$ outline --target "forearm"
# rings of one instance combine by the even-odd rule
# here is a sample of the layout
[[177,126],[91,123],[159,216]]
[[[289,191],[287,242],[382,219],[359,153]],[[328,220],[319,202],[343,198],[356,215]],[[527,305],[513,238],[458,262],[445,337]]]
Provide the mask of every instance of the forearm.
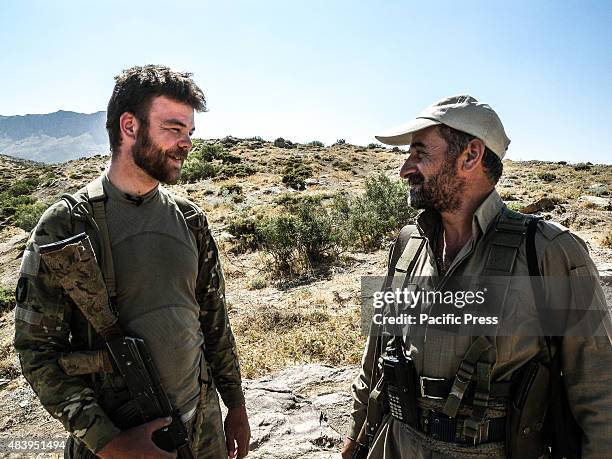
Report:
[[351,387],[353,402],[353,407],[350,415],[351,417],[347,436],[355,441],[366,419],[367,411],[367,406],[370,393],[370,382],[372,377],[373,367],[375,363],[376,345],[376,337],[372,336],[368,338],[362,359],[361,368],[359,374],[355,379]]
[[244,397],[241,386],[241,378],[235,341],[230,325],[225,300],[225,285],[217,247],[207,226],[202,232],[199,245],[200,249],[200,263],[196,293],[196,297],[200,307],[200,322],[205,342],[205,357],[210,366],[213,378],[224,404],[229,408],[244,405]]
[[[202,326],[205,342],[205,357],[211,369],[213,379],[223,401],[228,408],[244,405],[244,397],[241,385],[241,377],[235,341],[227,315],[224,302],[217,298],[217,307],[212,310],[204,310]],[[211,300],[208,304],[216,302]]]
[[47,336],[42,337],[31,334],[24,330],[24,324],[17,324],[16,329],[15,346],[19,355],[23,373],[37,395],[42,405],[50,414],[61,422],[67,431],[73,434],[78,438],[90,449],[95,452],[100,449],[121,432],[114,425],[98,404],[94,392],[81,377],[73,377],[66,375],[56,362],[61,353],[67,350],[65,345],[59,337]]

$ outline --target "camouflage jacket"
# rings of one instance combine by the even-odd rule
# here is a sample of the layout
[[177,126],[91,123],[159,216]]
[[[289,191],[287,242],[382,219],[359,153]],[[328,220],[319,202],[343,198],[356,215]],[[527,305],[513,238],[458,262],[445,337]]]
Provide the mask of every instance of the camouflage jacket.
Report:
[[[17,291],[17,304],[15,316],[15,346],[20,358],[23,373],[49,413],[61,421],[67,430],[94,452],[98,451],[120,432],[108,415],[129,396],[119,374],[115,373],[79,376],[68,376],[57,362],[61,356],[74,351],[89,349],[88,338],[89,327],[85,319],[69,297],[61,289],[37,252],[38,246],[64,239],[85,230],[89,234],[96,253],[100,254],[99,235],[89,226],[73,220],[66,202],[60,201],[47,210],[30,236],[23,259]],[[198,272],[192,274],[195,292],[185,292],[186,297],[190,296],[198,309],[203,353],[199,376],[201,383],[211,383],[210,375],[226,406],[231,407],[245,405],[234,339],[230,326],[225,304],[223,275],[221,270],[217,248],[203,213],[199,210],[204,227],[197,231],[183,231],[187,238],[197,240],[197,257],[193,263]],[[151,261],[166,265],[175,253],[160,254],[158,260],[136,260],[146,265],[141,267],[143,284],[153,282]],[[91,349],[103,348],[102,339],[93,332]],[[167,191],[159,187],[163,198],[172,206],[178,207]],[[81,190],[74,196],[82,201],[86,190]],[[170,211],[170,215],[182,215],[177,208]],[[180,260],[173,263],[178,266],[188,264]],[[146,284],[142,295],[148,299]],[[149,343],[163,348],[164,343]],[[122,322],[121,309],[118,316]],[[124,269],[132,270],[133,266]]]

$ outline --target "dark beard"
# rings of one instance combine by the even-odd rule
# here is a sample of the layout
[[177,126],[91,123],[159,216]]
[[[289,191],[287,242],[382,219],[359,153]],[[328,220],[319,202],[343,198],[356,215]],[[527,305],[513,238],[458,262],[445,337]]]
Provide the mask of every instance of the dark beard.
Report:
[[412,207],[419,209],[431,209],[441,212],[452,212],[458,210],[462,203],[462,194],[465,187],[465,180],[457,177],[456,172],[456,158],[447,158],[438,173],[434,175],[427,180],[418,172],[411,175],[409,179],[410,186],[409,203]]
[[176,173],[176,169],[172,167],[168,160],[168,156],[174,156],[182,158],[186,158],[188,153],[184,150],[179,148],[164,150],[153,144],[149,135],[148,126],[143,124],[138,133],[136,141],[131,150],[134,162],[138,166],[146,172],[149,176],[158,181],[167,184],[176,184],[180,176],[180,170]]

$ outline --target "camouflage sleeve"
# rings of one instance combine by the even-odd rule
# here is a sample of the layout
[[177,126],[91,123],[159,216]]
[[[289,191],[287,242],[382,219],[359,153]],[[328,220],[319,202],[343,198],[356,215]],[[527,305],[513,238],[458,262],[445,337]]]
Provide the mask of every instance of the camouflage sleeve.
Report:
[[574,416],[584,432],[582,450],[582,457],[608,457],[612,446],[612,343],[610,333],[610,318],[604,293],[599,282],[598,273],[583,241],[565,230],[548,243],[540,262],[543,276],[568,277],[567,283],[554,282],[554,288],[545,288],[547,300],[553,304],[561,304],[571,308],[585,309],[593,306],[606,312],[602,315],[606,332],[594,336],[567,336],[563,337],[562,352],[563,371],[569,403]]
[[40,262],[40,257],[37,251],[38,246],[72,236],[67,208],[64,203],[57,203],[45,212],[29,239],[22,263],[20,277],[16,294],[17,304],[15,311],[15,337],[14,344],[19,356],[23,374],[39,398],[44,408],[54,417],[60,420],[66,429],[83,442],[90,450],[97,452],[120,432],[97,403],[94,392],[84,378],[67,375],[57,363],[62,353],[71,352],[70,329],[72,303],[57,284],[44,264]]
[[234,336],[230,325],[225,302],[225,285],[216,244],[204,218],[204,229],[200,231],[199,256],[199,270],[196,288],[196,298],[200,306],[200,321],[205,343],[205,357],[211,368],[213,379],[223,401],[228,408],[243,406],[245,402],[241,384],[241,378]]

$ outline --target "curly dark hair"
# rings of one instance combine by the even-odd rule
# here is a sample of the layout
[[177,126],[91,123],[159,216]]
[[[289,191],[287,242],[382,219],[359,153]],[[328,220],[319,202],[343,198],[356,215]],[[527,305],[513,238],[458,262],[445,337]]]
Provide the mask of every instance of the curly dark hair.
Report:
[[[465,149],[470,141],[477,137],[442,124],[438,126],[438,132],[448,145],[448,154],[450,159],[456,159],[461,152]],[[485,152],[482,159],[482,165],[490,181],[495,185],[499,180],[503,172],[503,164],[500,158],[492,151],[487,147],[485,147]]]
[[158,96],[165,96],[180,102],[188,104],[199,112],[206,111],[206,102],[204,94],[192,79],[192,73],[172,71],[169,67],[158,65],[147,65],[143,67],[137,66],[125,70],[115,77],[115,86],[108,104],[106,127],[108,134],[111,151],[115,153],[121,144],[119,121],[122,114],[126,112],[133,113],[143,125],[148,126],[148,113],[152,100]]

